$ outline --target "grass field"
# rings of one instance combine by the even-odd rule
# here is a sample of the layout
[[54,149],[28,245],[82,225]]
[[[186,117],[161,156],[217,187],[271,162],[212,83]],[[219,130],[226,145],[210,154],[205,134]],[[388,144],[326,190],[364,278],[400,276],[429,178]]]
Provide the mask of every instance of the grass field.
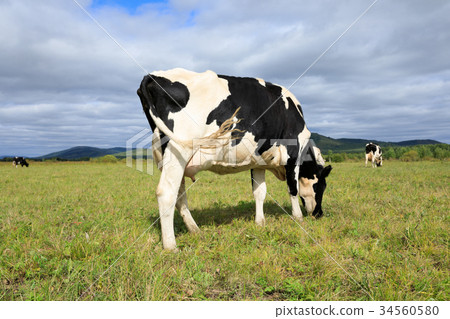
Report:
[[284,211],[290,212],[290,202],[285,185],[267,173],[268,193],[265,204],[266,228],[257,227],[254,222],[254,204],[249,173],[221,176],[206,172],[199,174],[199,180],[187,192],[192,215],[202,231],[196,235],[188,233],[178,213],[174,219],[179,253],[169,253],[162,250],[155,191],[159,176],[158,171],[153,177],[122,164],[76,163],[31,163],[29,168],[12,168],[10,163],[0,163],[0,300],[373,300],[449,300],[449,200],[450,162],[414,162],[410,163],[385,161],[381,169],[364,168],[364,163],[335,163],[324,198],[325,217],[317,221],[309,217],[299,226]]

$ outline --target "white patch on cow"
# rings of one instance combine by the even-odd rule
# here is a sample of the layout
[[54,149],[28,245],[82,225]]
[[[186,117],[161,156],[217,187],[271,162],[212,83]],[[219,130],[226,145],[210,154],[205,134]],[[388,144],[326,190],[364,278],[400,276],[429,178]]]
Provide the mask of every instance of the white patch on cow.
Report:
[[325,166],[325,161],[322,156],[319,148],[315,146],[313,146],[314,153],[316,160],[316,162],[318,165]]
[[[285,165],[287,165],[287,162],[289,158],[289,156],[287,152],[287,148],[283,145],[281,145],[277,146],[275,143],[276,148],[276,152],[271,153],[274,155],[273,162],[274,167],[271,167],[267,169],[272,172],[279,180],[284,181],[286,180],[286,174]],[[263,154],[264,155],[269,154],[270,148],[268,151]],[[274,164],[278,163],[278,165]]]
[[296,196],[290,195],[291,204],[292,208],[292,214],[294,218],[298,221],[302,222],[303,220],[303,215],[299,204],[298,197],[299,196]]
[[313,185],[318,182],[318,178],[314,174],[314,179],[310,179],[301,177],[299,180],[300,186],[300,190],[299,192],[301,197],[304,198],[306,211],[309,213],[313,213],[315,206],[316,208],[315,194],[314,190]]
[[232,129],[235,129],[239,120],[236,116],[234,117],[233,118],[233,122],[234,122],[232,126]]
[[217,131],[219,127],[215,121],[209,125],[203,125],[207,122],[207,118],[211,111],[217,107],[220,103],[230,95],[228,87],[228,81],[218,77],[216,73],[209,71],[198,73],[178,68],[173,70],[152,72],[152,74],[158,76],[166,78],[173,82],[180,82],[188,88],[190,96],[187,104],[182,111],[169,114],[168,118],[174,121],[174,125],[173,132],[175,136],[183,136],[183,140],[190,140],[207,136]]
[[297,165],[294,169],[294,171],[296,178],[299,178],[300,167],[298,166]]
[[289,91],[283,88],[283,92],[286,92],[282,95],[290,98],[291,98],[296,107],[297,110],[301,117],[303,118],[303,116],[299,108],[298,109],[298,105],[300,105],[300,103],[294,95]]
[[[165,78],[173,82],[179,82],[184,84],[185,83],[192,81],[193,78],[197,77],[199,73],[198,73],[181,68],[175,68],[173,69],[161,71],[155,71],[150,74]],[[205,73],[208,72],[207,70]]]
[[282,99],[284,103],[286,110],[289,109],[289,103],[285,95],[286,94],[282,94]]
[[265,180],[265,170],[261,169],[254,169],[252,174],[253,178],[252,185],[253,194],[255,199],[256,209],[255,221],[257,225],[261,226],[265,226],[265,220],[263,210],[263,203],[267,192]]
[[263,79],[259,78],[256,78],[260,84],[261,85],[265,87],[266,87],[266,83]]
[[311,133],[306,127],[306,124],[303,130],[298,136],[298,141],[300,146],[298,158],[300,159],[304,149],[307,145],[310,139]]

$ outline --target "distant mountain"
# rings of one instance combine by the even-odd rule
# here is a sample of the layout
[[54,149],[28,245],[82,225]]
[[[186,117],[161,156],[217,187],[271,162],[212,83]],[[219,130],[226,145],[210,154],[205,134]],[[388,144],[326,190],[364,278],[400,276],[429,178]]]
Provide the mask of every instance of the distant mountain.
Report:
[[[424,144],[441,144],[438,141],[426,139],[427,140],[411,140],[399,142],[386,142],[374,140],[358,139],[342,138],[336,139],[315,133],[312,133],[312,138],[317,146],[320,148],[323,154],[327,154],[330,150],[336,153],[349,152],[362,152],[367,143],[372,142],[379,144],[381,147],[394,146],[410,146]],[[126,157],[126,148],[122,147],[117,147],[105,149],[85,146],[78,146],[75,147],[37,157],[34,158],[39,159],[46,159],[57,158],[67,160],[75,160],[83,158],[93,158],[108,155],[114,155],[120,158]],[[133,150],[133,155],[135,155],[135,150]],[[144,156],[147,151],[143,151]]]
[[74,160],[82,158],[92,158],[99,157],[107,155],[112,155],[126,151],[126,148],[121,147],[117,147],[105,149],[93,147],[83,146],[79,146],[71,148],[64,150],[44,155],[36,158],[37,159],[44,159],[57,158],[69,160]]
[[433,140],[428,139],[422,140],[411,140],[399,142],[386,142],[374,140],[358,139],[343,138],[335,139],[321,135],[316,133],[312,133],[311,136],[315,143],[321,150],[322,153],[325,154],[330,150],[334,152],[340,153],[347,152],[362,152],[364,148],[367,143],[372,142],[378,144],[382,147],[390,147],[409,146],[429,144],[441,144],[441,142]]

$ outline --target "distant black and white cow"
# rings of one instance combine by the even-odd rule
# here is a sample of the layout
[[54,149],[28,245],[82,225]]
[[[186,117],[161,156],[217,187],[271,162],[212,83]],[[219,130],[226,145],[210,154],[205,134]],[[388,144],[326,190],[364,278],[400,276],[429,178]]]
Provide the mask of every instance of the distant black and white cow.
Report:
[[17,168],[18,165],[21,165],[23,168],[24,164],[27,168],[29,165],[25,159],[24,157],[14,157],[13,162],[13,166],[15,166]]
[[367,144],[366,143],[365,152],[365,166],[367,167],[368,160],[372,162],[372,167],[382,166],[382,152],[380,146],[371,142]]
[[294,95],[282,87],[256,78],[244,78],[218,75],[211,71],[197,73],[181,69],[175,69],[167,71],[158,71],[144,77],[137,92],[139,96],[145,113],[153,132],[153,157],[162,171],[156,192],[161,220],[162,240],[164,249],[177,249],[173,225],[174,213],[174,205],[178,209],[190,232],[197,232],[198,228],[188,209],[184,178],[189,177],[194,180],[197,173],[205,169],[220,174],[235,173],[251,169],[253,191],[256,203],[256,223],[264,226],[263,202],[266,195],[265,171],[268,170],[281,180],[286,180],[291,201],[293,217],[300,222],[303,218],[297,195],[301,197],[307,212],[318,218],[322,215],[322,199],[326,186],[325,179],[331,171],[331,166],[324,167],[324,162],[319,150],[310,140],[310,133],[305,124],[301,107]]

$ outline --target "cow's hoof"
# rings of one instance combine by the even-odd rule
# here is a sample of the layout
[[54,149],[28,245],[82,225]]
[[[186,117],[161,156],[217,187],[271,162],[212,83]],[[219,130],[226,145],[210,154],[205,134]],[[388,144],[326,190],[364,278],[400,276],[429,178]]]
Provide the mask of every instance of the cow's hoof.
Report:
[[293,217],[296,222],[298,222],[302,223],[303,221],[303,216],[293,216]]
[[318,219],[319,219],[323,216],[323,212],[319,214],[312,215],[313,218],[317,220]]
[[175,242],[169,243],[164,243],[164,240],[163,243],[163,249],[167,251],[174,251],[174,252],[178,251],[178,249]]
[[196,234],[200,232],[200,228],[196,227],[190,227],[192,228],[188,228],[189,232],[192,234]]
[[177,247],[171,248],[165,248],[164,246],[164,251],[168,253],[178,253],[180,251]]
[[265,227],[265,219],[261,219],[259,220],[255,220],[256,225],[260,226],[261,227]]
[[192,233],[199,233],[200,231],[199,227],[196,225],[192,226],[187,226],[189,232]]

